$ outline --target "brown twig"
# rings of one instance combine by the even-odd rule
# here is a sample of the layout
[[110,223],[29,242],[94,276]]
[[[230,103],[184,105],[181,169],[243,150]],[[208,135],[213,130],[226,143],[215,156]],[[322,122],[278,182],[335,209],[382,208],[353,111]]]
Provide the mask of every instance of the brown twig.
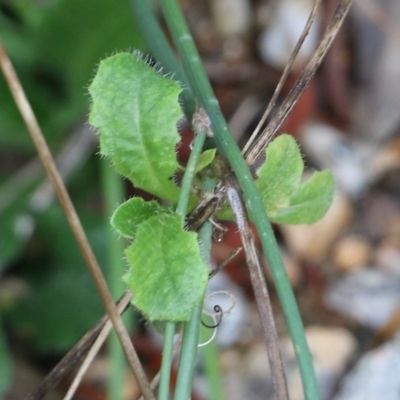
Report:
[[209,274],[209,279],[210,279],[220,272],[223,269],[243,250],[240,246],[239,248],[237,248],[233,251],[231,253],[228,257],[227,259],[226,259],[215,267]]
[[[70,400],[74,395],[84,375],[87,371],[93,360],[99,351],[101,347],[104,343],[112,329],[112,324],[109,319],[108,319],[94,342],[85,358],[68,391],[63,400]],[[127,291],[118,302],[117,308],[120,315],[127,309],[130,303],[132,295],[131,291]]]
[[[347,125],[350,120],[351,109],[350,104],[349,82],[347,63],[344,53],[347,37],[345,30],[341,29],[337,34],[324,58],[321,68],[321,79],[324,83],[322,90],[324,91],[324,100],[335,118],[335,121],[340,122],[340,125]],[[324,3],[321,26],[325,29],[333,14],[337,5],[337,0],[326,0]]]
[[[64,378],[67,373],[71,370],[73,366],[79,363],[85,356],[92,346],[101,331],[109,319],[107,314],[101,318],[92,329],[85,334],[82,338],[62,359],[51,371],[40,384],[28,395],[27,400],[40,400]],[[131,294],[128,290],[118,302],[118,305],[125,303],[128,298],[128,306]],[[120,312],[123,313],[127,306]]]
[[218,166],[226,192],[226,195],[236,219],[244,250],[251,280],[259,312],[265,340],[273,383],[277,400],[289,400],[287,386],[275,323],[270,299],[262,267],[255,243],[254,236],[249,221],[242,193],[236,179],[228,166],[223,164]]
[[276,88],[272,97],[263,115],[254,131],[242,151],[242,154],[246,155],[246,154],[256,139],[262,127],[269,116],[271,112],[274,107],[289,74],[293,64],[304,41],[307,36],[312,25],[316,17],[318,8],[322,0],[316,0],[314,4],[309,17],[300,37],[297,42],[295,47],[288,61],[285,66],[284,70]]
[[353,0],[341,0],[340,4],[336,11],[311,59],[301,74],[296,84],[287,96],[279,110],[264,130],[261,135],[247,153],[246,160],[249,166],[252,166],[264,150],[271,139],[275,134],[304,91],[320,65],[325,55],[337,33],[342,24],[344,19],[348,12]]
[[136,353],[110,293],[104,277],[89,243],[78,216],[64,184],[55,164],[54,160],[35,116],[12,64],[0,40],[0,65],[15,102],[27,127],[48,176],[52,183],[73,233],[93,279],[119,338],[133,372],[146,399],[151,400],[155,399]]

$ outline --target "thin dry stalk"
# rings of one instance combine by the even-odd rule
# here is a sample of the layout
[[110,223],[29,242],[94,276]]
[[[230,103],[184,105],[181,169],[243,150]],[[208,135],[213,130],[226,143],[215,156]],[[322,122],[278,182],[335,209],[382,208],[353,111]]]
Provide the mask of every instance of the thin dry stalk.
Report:
[[268,105],[266,110],[263,115],[254,131],[242,151],[242,154],[246,155],[246,154],[256,139],[262,127],[269,116],[276,103],[277,99],[280,94],[289,74],[293,64],[299,52],[304,41],[307,36],[312,25],[317,15],[317,11],[322,0],[316,0],[311,11],[310,15],[299,39],[288,61],[285,66],[283,73],[280,79],[272,97]]
[[[159,370],[155,376],[153,378],[150,383],[150,385],[153,391],[156,389],[159,383],[160,379],[161,371]],[[143,394],[138,400],[144,400]],[[174,353],[173,358],[175,355]],[[174,349],[173,351],[175,351]]]
[[279,110],[259,137],[246,156],[247,165],[252,166],[264,150],[271,139],[275,134],[304,91],[320,65],[324,57],[343,22],[352,4],[352,0],[342,0],[326,30],[323,37],[320,42],[311,59],[303,71],[295,85],[287,96]]
[[53,185],[72,231],[98,290],[125,352],[130,366],[146,399],[151,400],[155,399],[136,353],[109,291],[104,277],[89,243],[78,216],[64,184],[55,164],[54,160],[39,126],[35,116],[12,64],[1,42],[0,43],[0,65],[15,102],[27,127],[47,174]]
[[[109,335],[112,328],[112,324],[109,319],[108,319],[92,346],[83,362],[70,387],[63,400],[71,400],[75,393],[84,375],[87,371],[100,349]],[[130,303],[132,295],[130,291],[127,291],[120,300],[118,304],[117,309],[120,315],[126,310]]]
[[[58,385],[58,384],[74,366],[80,362],[88,352],[103,328],[109,319],[107,314],[101,318],[92,329],[87,332],[82,338],[62,359],[51,371],[40,384],[40,385],[33,390],[26,399],[33,400],[39,400],[46,396],[49,391]],[[122,302],[126,302],[126,300],[131,298],[131,292],[127,291],[118,302],[118,306]]]
[[[94,134],[87,135],[88,126],[84,127],[81,126],[71,134],[63,145],[55,158],[56,164],[64,181],[80,167],[97,144]],[[2,184],[0,188],[0,214],[5,212],[23,192],[35,182],[41,180],[44,172],[42,164],[38,156],[29,161],[4,182]],[[43,210],[43,202],[40,209],[38,210],[35,203],[32,199],[36,197],[43,198],[42,192],[46,192],[46,203],[50,201],[53,197],[54,189],[49,190],[47,186],[50,182],[46,179],[43,185],[40,185],[31,199],[30,207],[32,211],[37,212]]]
[[235,216],[242,242],[253,288],[259,312],[264,335],[264,339],[266,346],[275,393],[277,400],[288,400],[289,398],[284,368],[280,351],[278,338],[269,294],[259,256],[256,247],[253,233],[250,224],[241,190],[238,183],[232,172],[227,167],[222,167],[222,180],[226,190],[226,195]]

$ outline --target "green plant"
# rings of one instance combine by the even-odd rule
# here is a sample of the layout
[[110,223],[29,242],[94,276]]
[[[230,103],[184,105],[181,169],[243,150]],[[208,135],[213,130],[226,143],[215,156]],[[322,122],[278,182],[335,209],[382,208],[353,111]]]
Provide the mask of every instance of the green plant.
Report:
[[[283,135],[269,145],[265,164],[257,171],[258,180],[254,183],[245,161],[231,137],[213,95],[188,31],[176,2],[164,0],[160,3],[183,63],[183,71],[178,65],[150,12],[147,2],[132,1],[137,13],[142,6],[145,38],[151,36],[154,43],[165,43],[154,51],[155,57],[178,77],[185,87],[184,91],[172,80],[161,77],[135,54],[119,54],[102,62],[99,71],[90,88],[93,104],[90,120],[93,125],[99,128],[102,153],[110,157],[118,172],[131,180],[133,184],[168,202],[167,206],[154,202],[145,202],[141,199],[132,199],[120,206],[113,215],[112,223],[117,232],[133,241],[125,253],[131,267],[124,279],[133,292],[133,303],[151,321],[163,321],[165,325],[165,345],[159,399],[168,398],[170,364],[172,355],[172,339],[176,329],[176,321],[185,323],[179,373],[175,399],[187,398],[190,394],[198,338],[203,295],[208,281],[208,258],[212,227],[205,216],[200,220],[203,224],[196,241],[196,233],[186,231],[192,227],[189,212],[204,200],[204,193],[211,193],[218,198],[219,208],[211,209],[221,219],[237,219],[241,232],[252,247],[252,238],[247,227],[250,216],[257,226],[266,255],[270,264],[278,292],[296,348],[307,399],[317,399],[318,395],[309,355],[295,301],[285,274],[266,214],[276,223],[311,223],[323,216],[329,206],[333,192],[333,180],[328,172],[315,173],[307,182],[301,183],[303,164],[297,145],[289,136]],[[186,117],[194,120],[193,126],[196,136],[191,157],[180,185],[174,183],[175,170],[182,169],[175,157],[175,147],[178,141],[176,125],[182,114],[177,104],[180,95]],[[220,155],[216,155],[216,149],[201,151],[207,135],[213,136]],[[224,191],[231,191],[231,210],[222,204]],[[228,160],[236,176],[234,177],[220,154]],[[249,218],[242,199],[241,189],[249,211]],[[149,241],[159,249],[156,254],[149,245]],[[105,303],[109,302],[106,295],[102,294]],[[110,315],[114,313],[108,303]],[[147,391],[146,398],[153,398]]]
[[[182,116],[177,99],[181,89],[177,83],[160,75],[145,62],[139,54],[122,53],[113,56],[101,62],[98,72],[89,89],[93,102],[89,122],[99,130],[102,154],[110,158],[116,170],[132,181],[134,185],[168,201],[165,207],[154,201],[145,202],[142,198],[133,198],[119,206],[112,218],[112,224],[119,234],[134,240],[125,252],[130,268],[124,279],[133,293],[132,302],[150,321],[188,321],[201,304],[208,280],[208,269],[201,257],[196,235],[185,230],[184,216],[187,212],[187,204],[193,205],[200,200],[201,190],[190,185],[196,175],[203,176],[214,175],[215,180],[221,179],[208,152],[203,154],[202,168],[196,168],[202,144],[194,147],[197,153],[189,162],[183,181],[189,176],[187,184],[179,188],[174,181],[174,174],[179,167],[175,153],[175,147],[178,142],[177,123]],[[327,171],[316,173],[305,183],[301,183],[303,164],[296,142],[289,135],[282,135],[271,143],[267,150],[266,162],[257,172],[258,178],[256,183],[263,200],[263,206],[273,221],[283,223],[313,223],[324,215],[332,200],[334,184],[331,174]],[[220,218],[232,218],[232,212],[226,207],[220,214]],[[196,143],[206,135],[197,132]],[[195,318],[200,319],[198,311]]]

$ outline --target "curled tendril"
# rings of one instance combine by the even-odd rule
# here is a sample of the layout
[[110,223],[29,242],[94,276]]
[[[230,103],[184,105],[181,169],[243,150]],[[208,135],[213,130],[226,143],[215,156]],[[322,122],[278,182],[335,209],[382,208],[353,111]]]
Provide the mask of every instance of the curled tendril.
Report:
[[224,315],[228,313],[235,307],[236,303],[234,296],[230,293],[226,291],[216,291],[211,293],[205,297],[205,301],[216,295],[223,295],[229,297],[232,301],[232,303],[228,310],[223,311],[222,307],[216,304],[213,308],[214,312],[210,312],[203,309],[203,313],[212,318],[214,325],[209,325],[201,321],[202,325],[208,328],[213,329],[213,333],[210,339],[203,343],[198,345],[198,347],[203,347],[207,345],[213,341],[216,336],[217,330],[221,323]]
[[[230,307],[226,310],[223,312],[226,314],[230,313],[236,305],[236,300],[234,296],[229,292],[224,290],[219,290],[211,293],[206,296],[205,299],[206,300],[210,299],[215,296],[220,295],[230,298],[232,303]],[[204,310],[203,312],[208,315],[211,316],[218,314],[219,314],[219,312],[215,314],[216,313],[211,313],[207,311]]]
[[[213,308],[215,313],[219,316],[219,320],[213,325],[209,325],[202,320],[201,319],[201,324],[207,328],[214,329],[218,327],[222,322],[223,316],[223,312],[222,308],[218,305],[215,305]],[[216,318],[216,316],[213,317]]]
[[[206,342],[199,344],[198,343],[198,347],[203,347],[207,345],[213,341],[216,336],[218,326],[219,326],[222,320],[222,308],[217,305],[218,306],[214,306],[214,311],[217,312],[213,314],[208,313],[203,310],[203,311],[211,317],[215,323],[214,326],[210,326],[201,321],[202,324],[207,327],[213,329],[213,333],[211,337]],[[221,317],[219,322],[216,322],[216,320],[217,314],[221,313]]]

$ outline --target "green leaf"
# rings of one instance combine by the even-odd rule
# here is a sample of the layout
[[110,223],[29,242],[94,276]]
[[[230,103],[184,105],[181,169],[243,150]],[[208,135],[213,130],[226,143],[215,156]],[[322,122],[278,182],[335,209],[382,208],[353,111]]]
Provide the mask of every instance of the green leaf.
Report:
[[126,255],[131,268],[123,278],[133,293],[132,303],[145,314],[149,320],[184,321],[189,320],[193,310],[199,304],[205,291],[208,280],[209,267],[201,260],[200,252],[195,233],[184,230],[183,225],[184,217],[177,214],[162,214],[150,218],[138,226],[135,240],[126,251]]
[[214,159],[216,154],[216,149],[210,149],[205,151],[200,155],[200,156],[196,166],[195,173],[196,174],[202,170],[206,167],[211,164],[211,163]]
[[102,61],[97,74],[90,86],[89,91],[93,99],[93,104],[89,119],[90,123],[99,129],[100,135],[101,153],[110,157],[114,164],[117,171],[131,180],[135,186],[164,199],[176,202],[179,196],[179,191],[173,180],[173,175],[178,166],[175,151],[179,138],[177,131],[177,122],[183,115],[178,103],[178,95],[182,90],[177,83],[160,75],[136,54],[121,53]]
[[327,171],[322,171],[320,172],[314,172],[310,179],[302,185],[298,191],[291,196],[290,203],[290,207],[286,208],[281,208],[278,212],[271,220],[277,223],[304,224],[310,224],[314,223],[323,217],[329,209],[333,199],[335,185],[333,177],[331,173]]
[[298,189],[301,182],[301,178],[304,166],[300,152],[296,142],[290,135],[283,134],[271,142],[266,151],[266,161],[257,171],[258,179],[255,184],[261,192],[268,216],[274,215],[281,207],[289,206],[291,194]]
[[145,221],[156,214],[160,214],[162,212],[167,212],[171,210],[167,207],[163,207],[156,201],[146,201],[141,198],[132,198],[120,205],[114,213],[111,219],[111,224],[116,231],[121,235],[128,238],[134,238],[135,236],[138,225]]
[[294,138],[289,135],[281,135],[270,144],[266,151],[266,161],[257,171],[258,179],[256,184],[261,193],[268,216],[272,222],[292,224],[311,224],[323,217],[329,208],[333,198],[334,190],[334,180],[332,175],[329,171],[315,172],[307,182],[301,183],[304,165],[299,148]]

